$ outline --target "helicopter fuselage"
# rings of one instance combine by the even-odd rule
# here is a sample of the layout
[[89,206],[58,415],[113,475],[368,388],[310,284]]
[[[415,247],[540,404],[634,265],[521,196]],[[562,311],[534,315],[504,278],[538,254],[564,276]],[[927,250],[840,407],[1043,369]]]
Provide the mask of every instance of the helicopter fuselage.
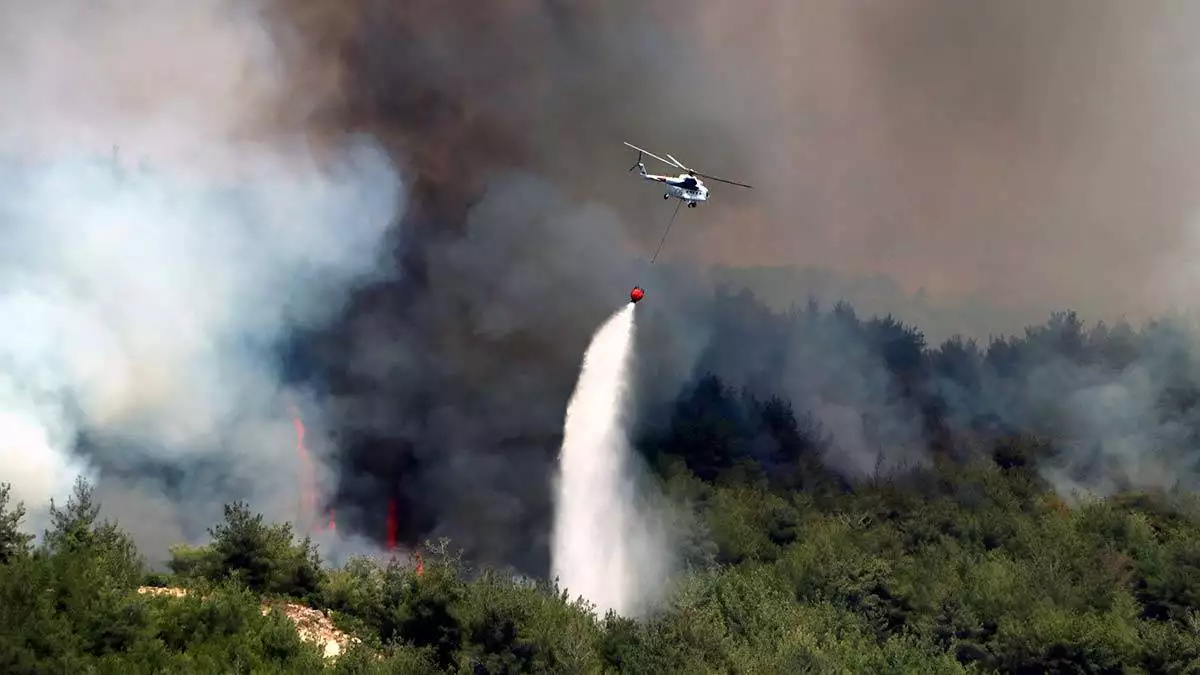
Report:
[[670,176],[650,174],[646,172],[644,166],[639,165],[640,175],[645,180],[662,184],[665,188],[664,199],[676,198],[686,202],[689,207],[695,207],[697,203],[707,201],[709,190],[699,178],[686,174],[681,174],[677,176]]

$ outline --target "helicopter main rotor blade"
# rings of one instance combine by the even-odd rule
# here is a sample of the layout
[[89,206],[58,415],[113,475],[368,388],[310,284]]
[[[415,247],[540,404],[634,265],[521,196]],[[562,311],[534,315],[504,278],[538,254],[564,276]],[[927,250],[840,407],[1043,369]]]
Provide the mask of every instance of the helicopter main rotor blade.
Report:
[[624,142],[625,145],[640,152],[650,156],[668,165],[673,166],[675,165],[673,163],[649,151],[639,147],[627,142]]
[[697,172],[692,172],[696,175],[704,178],[729,184],[746,188],[753,189],[753,186],[746,184],[721,178]]
[[673,162],[675,166],[684,171],[684,172],[695,173],[690,169],[684,165],[671,154],[667,153],[667,157]]
[[717,177],[696,171],[687,167],[669,153],[666,156],[671,159],[665,159],[649,151],[627,142],[623,143],[629,147],[654,158],[665,164],[679,169],[689,174],[712,180],[746,188],[753,189],[753,186],[743,183]]

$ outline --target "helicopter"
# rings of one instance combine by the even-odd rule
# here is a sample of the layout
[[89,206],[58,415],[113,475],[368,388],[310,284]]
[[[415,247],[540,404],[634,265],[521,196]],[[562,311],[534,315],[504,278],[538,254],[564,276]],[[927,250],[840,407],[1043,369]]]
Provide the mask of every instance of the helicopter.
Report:
[[[628,142],[623,142],[627,146],[638,151],[638,160],[628,171],[638,169],[641,177],[645,180],[664,184],[667,190],[663,196],[664,200],[675,197],[690,208],[694,208],[700,203],[708,200],[709,190],[700,177],[729,184],[752,189],[750,185],[705,174],[689,168],[667,152],[666,159]],[[684,172],[677,176],[656,175],[648,173],[642,159],[645,154]]]

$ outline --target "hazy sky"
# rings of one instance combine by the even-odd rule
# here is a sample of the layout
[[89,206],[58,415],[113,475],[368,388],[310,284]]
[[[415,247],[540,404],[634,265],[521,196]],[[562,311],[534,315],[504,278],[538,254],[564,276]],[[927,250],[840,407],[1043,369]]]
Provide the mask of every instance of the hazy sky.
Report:
[[[922,285],[933,294],[973,294],[1002,305],[1065,304],[1092,313],[1143,315],[1172,302],[1193,304],[1196,190],[1200,137],[1191,125],[1200,111],[1200,6],[1189,2],[1100,0],[961,2],[950,0],[807,2],[704,2],[696,38],[712,65],[710,92],[729,117],[725,128],[740,152],[738,164],[715,164],[709,171],[735,173],[763,187],[739,203],[738,221],[708,228],[694,253],[727,262],[831,265],[847,272],[889,274],[911,291]],[[707,147],[673,147],[707,168]],[[720,101],[725,80],[738,94]],[[716,200],[731,192],[714,186]]]

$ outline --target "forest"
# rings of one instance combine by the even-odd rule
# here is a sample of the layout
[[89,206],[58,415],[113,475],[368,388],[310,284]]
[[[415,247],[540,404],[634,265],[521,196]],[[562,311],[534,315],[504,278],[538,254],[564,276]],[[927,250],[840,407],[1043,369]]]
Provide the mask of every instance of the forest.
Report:
[[[921,330],[889,316],[862,318],[846,303],[772,311],[745,293],[720,292],[712,298],[713,335],[697,361],[694,376],[658,424],[639,423],[635,446],[668,501],[690,516],[678,573],[656,611],[638,619],[599,615],[553,581],[473,564],[449,541],[426,542],[419,571],[409,558],[359,557],[337,568],[326,564],[314,543],[286,523],[269,523],[247,503],[229,503],[206,545],[175,547],[167,571],[150,569],[120,524],[101,519],[92,487],[81,478],[68,502],[51,506],[52,523],[37,540],[25,532],[25,508],[0,487],[0,671],[7,673],[849,673],[1200,673],[1200,503],[1194,495],[1200,414],[1200,359],[1193,326],[1184,318],[1087,326],[1072,312],[1057,313],[1020,335],[928,345]],[[260,612],[261,603],[286,600],[324,611],[357,641],[335,659],[327,659],[279,614]],[[184,599],[136,592],[142,586],[186,588]]]

